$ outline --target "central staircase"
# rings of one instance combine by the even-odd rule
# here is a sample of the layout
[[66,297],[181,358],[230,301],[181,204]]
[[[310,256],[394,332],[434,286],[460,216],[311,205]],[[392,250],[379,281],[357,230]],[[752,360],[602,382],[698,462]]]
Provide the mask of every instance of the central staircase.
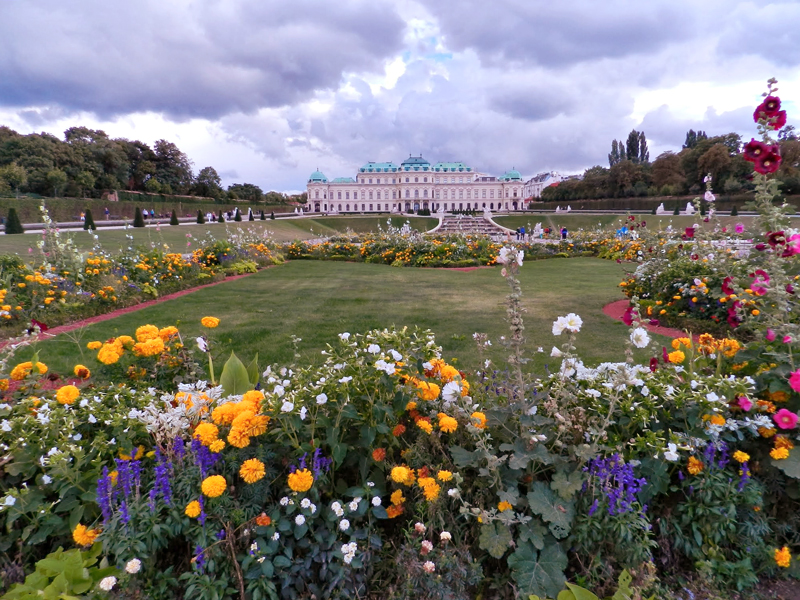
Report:
[[487,236],[496,239],[501,237],[505,238],[507,234],[506,230],[489,221],[481,216],[453,215],[446,215],[443,219],[441,226],[436,231],[437,234],[453,234],[457,233],[483,236]]

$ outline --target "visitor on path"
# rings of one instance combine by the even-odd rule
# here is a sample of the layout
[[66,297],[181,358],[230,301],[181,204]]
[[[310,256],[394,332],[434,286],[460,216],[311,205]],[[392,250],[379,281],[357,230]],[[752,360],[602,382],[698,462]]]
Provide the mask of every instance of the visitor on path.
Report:
[[526,230],[524,226],[523,225],[520,229],[521,241],[526,241]]
[[85,221],[85,214],[86,213],[82,212],[80,214],[80,221],[83,222]]
[[562,227],[561,230],[561,238],[562,240],[566,240],[567,239],[568,231],[566,227]]
[[110,219],[110,211],[108,207],[105,207],[104,212],[106,221]]

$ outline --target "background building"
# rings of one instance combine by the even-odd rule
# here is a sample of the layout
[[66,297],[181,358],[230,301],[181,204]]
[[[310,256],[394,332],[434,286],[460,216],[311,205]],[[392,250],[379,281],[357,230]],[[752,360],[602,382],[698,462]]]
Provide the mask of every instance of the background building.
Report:
[[475,171],[463,162],[440,162],[432,164],[421,156],[410,156],[399,165],[391,162],[368,162],[360,168],[355,179],[342,176],[329,181],[321,171],[312,172],[307,185],[308,209],[314,212],[336,213],[351,212],[417,212],[421,210],[444,211],[489,209],[496,211],[516,210],[523,207],[524,185],[520,173],[513,169],[497,177]]
[[564,179],[557,172],[553,171],[551,172],[541,173],[526,181],[524,185],[523,197],[527,199],[536,198],[540,198],[545,187],[559,183]]

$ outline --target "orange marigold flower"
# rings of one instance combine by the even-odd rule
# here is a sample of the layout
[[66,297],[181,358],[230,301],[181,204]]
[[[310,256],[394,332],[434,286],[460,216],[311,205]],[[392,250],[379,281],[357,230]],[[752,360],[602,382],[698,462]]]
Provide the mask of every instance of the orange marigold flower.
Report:
[[229,433],[227,439],[228,443],[235,447],[240,448],[247,447],[250,443],[250,437],[247,432],[241,429],[237,428],[232,428]]
[[201,484],[201,491],[207,496],[211,498],[219,497],[226,491],[227,483],[224,477],[220,475],[211,475],[213,476],[206,477]]
[[386,457],[386,450],[383,448],[376,448],[372,453],[372,457],[374,461],[378,462],[382,462]]
[[778,567],[789,568],[791,561],[791,554],[787,546],[785,546],[780,549],[775,549],[774,554],[774,559]]
[[402,435],[406,431],[406,427],[402,424],[398,424],[398,425],[394,427],[393,432],[392,432],[395,437],[398,437]]
[[201,323],[204,327],[209,328],[215,328],[220,324],[220,319],[213,317],[208,316],[201,319]]
[[482,412],[473,412],[470,417],[473,426],[479,429],[485,429],[487,421],[486,415]]
[[775,460],[784,460],[788,458],[790,454],[789,450],[786,448],[775,448],[770,451],[770,456]]
[[784,436],[777,436],[774,441],[774,448],[787,448],[785,449],[790,450],[795,447],[792,441],[788,438]]
[[402,505],[390,505],[386,510],[388,518],[392,519],[397,517],[402,514],[404,509]]
[[177,336],[179,332],[177,327],[173,326],[169,326],[159,330],[159,336],[165,343],[169,341],[172,337]]
[[198,439],[204,446],[209,446],[218,439],[219,431],[218,427],[212,423],[204,422],[198,425],[194,430],[193,437]]
[[766,412],[771,414],[776,411],[776,406],[772,402],[763,400],[757,400],[756,405],[761,409]]
[[56,396],[57,401],[61,404],[65,405],[69,405],[73,404],[80,394],[78,388],[73,385],[67,385],[62,387],[57,391]]
[[778,391],[770,393],[767,396],[770,401],[780,403],[786,402],[788,400],[788,396],[787,392],[780,390],[782,391]]
[[294,492],[304,492],[309,490],[313,484],[314,480],[313,476],[308,469],[301,469],[289,474],[288,479],[288,485]]
[[393,492],[390,497],[391,504],[396,505],[400,505],[406,500],[402,493],[402,490],[398,489]]
[[135,334],[136,340],[139,342],[145,342],[151,339],[158,338],[159,336],[159,328],[153,325],[148,324],[139,327],[136,329]]
[[452,480],[453,476],[453,472],[446,470],[440,470],[437,474],[437,479],[444,482]]
[[263,512],[256,518],[256,525],[264,527],[271,525],[272,522],[270,517]]
[[79,364],[74,367],[73,372],[75,376],[81,379],[88,379],[91,375],[90,369],[83,365]]
[[390,475],[391,479],[396,483],[404,483],[409,479],[409,475],[413,477],[413,473],[408,467],[402,466],[397,466],[392,468]]
[[689,457],[688,463],[687,470],[690,474],[695,475],[699,474],[704,469],[704,463],[696,458],[692,456],[693,457]]
[[79,523],[73,531],[72,534],[74,542],[81,546],[90,546],[94,543],[100,532],[98,529],[89,529],[84,525]]
[[97,350],[101,348],[103,344],[99,341],[92,341],[87,344],[87,348],[90,350]]
[[733,457],[737,462],[742,463],[746,462],[750,459],[750,455],[742,451],[737,450],[733,453]]
[[420,418],[416,423],[418,427],[428,434],[432,434],[433,427],[430,422],[425,418]]
[[424,381],[420,381],[417,385],[417,396],[423,400],[430,401],[437,399],[440,392],[440,387],[436,384]]
[[[27,376],[31,374],[33,367],[32,363],[30,361],[24,362],[17,365],[13,368],[10,374],[10,378],[17,381],[25,379]],[[37,361],[36,368],[40,374],[45,374],[49,368],[43,363]]]
[[498,509],[501,513],[507,510],[511,510],[514,506],[512,504],[506,501],[501,501],[498,505]]
[[201,507],[198,501],[195,500],[188,503],[184,511],[185,515],[191,518],[195,518],[199,516],[201,512]]
[[409,401],[406,406],[406,410],[408,411],[412,411],[416,409],[417,407],[417,403],[413,401]]
[[456,419],[447,415],[444,413],[438,413],[439,423],[439,429],[446,433],[450,433],[455,432],[458,426],[458,423]]
[[254,457],[243,462],[240,468],[239,473],[242,478],[246,483],[251,484],[255,483],[260,480],[265,476],[265,464]]
[[209,447],[210,451],[214,453],[218,453],[222,451],[226,445],[225,441],[218,439],[210,444]]
[[685,353],[680,350],[675,350],[675,351],[668,353],[667,357],[669,362],[673,364],[680,364],[684,362],[685,358]]
[[773,428],[765,427],[759,427],[758,430],[759,435],[760,435],[765,438],[769,438],[773,436],[777,433],[777,430]]

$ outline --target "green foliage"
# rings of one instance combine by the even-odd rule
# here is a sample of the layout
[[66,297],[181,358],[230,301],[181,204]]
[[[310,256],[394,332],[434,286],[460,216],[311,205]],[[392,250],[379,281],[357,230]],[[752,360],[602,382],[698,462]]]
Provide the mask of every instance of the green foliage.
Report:
[[539,551],[528,541],[517,545],[516,551],[509,556],[508,561],[512,576],[518,585],[519,593],[523,595],[531,595],[556,596],[564,586],[565,582],[564,571],[567,566],[567,557],[559,545],[555,543],[547,544],[543,550]]
[[176,211],[177,210],[173,209],[171,214],[170,223],[171,226],[175,226],[179,225],[179,222]]
[[88,552],[77,549],[66,551],[60,548],[36,563],[35,571],[27,576],[24,583],[14,585],[9,592],[2,596],[2,600],[72,600],[96,598],[106,596],[105,592],[93,590],[102,579],[120,574],[114,566],[109,567],[105,559],[98,564],[98,558],[102,551],[102,544],[97,543]]
[[20,234],[24,233],[24,229],[17,214],[16,209],[12,208],[9,211],[5,224],[5,234]]
[[226,222],[225,221],[222,210],[219,210],[218,215],[217,222],[222,223]]
[[248,391],[253,389],[255,384],[251,382],[251,376],[244,364],[236,356],[232,351],[230,356],[223,368],[219,381],[225,394],[228,395],[240,395]]
[[738,210],[737,205],[733,205],[730,212],[730,216],[738,216]]
[[146,227],[145,225],[141,210],[137,205],[135,212],[133,224],[133,227],[140,228]]
[[480,548],[487,551],[490,556],[498,559],[502,557],[512,544],[512,536],[508,526],[498,522],[484,524],[480,530],[479,544]]
[[266,220],[265,213],[263,209],[260,212],[260,220],[262,221]]
[[92,213],[91,209],[87,208],[84,215],[84,219],[83,230],[96,230],[97,228],[94,222]]
[[202,211],[203,210],[198,209],[197,213],[197,217],[196,220],[197,224],[205,224],[205,217]]
[[242,218],[240,210],[237,207],[235,210],[234,222],[242,222]]
[[558,540],[566,537],[569,533],[574,513],[574,502],[561,500],[544,482],[536,481],[533,486],[533,490],[527,494],[528,503],[532,511],[548,523],[551,532]]

